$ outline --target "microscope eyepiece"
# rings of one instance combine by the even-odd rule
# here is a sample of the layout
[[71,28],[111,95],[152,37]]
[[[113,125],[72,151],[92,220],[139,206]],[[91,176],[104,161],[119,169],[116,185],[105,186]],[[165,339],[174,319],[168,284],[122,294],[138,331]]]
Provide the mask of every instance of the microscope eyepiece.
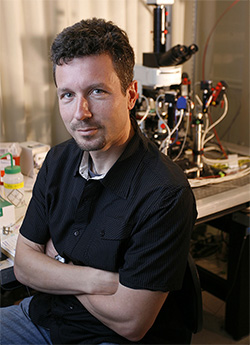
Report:
[[174,66],[179,65],[185,62],[190,59],[192,55],[196,53],[198,50],[198,46],[195,44],[191,44],[188,48],[187,46],[178,44],[166,52],[159,55],[158,62],[160,67],[161,66]]
[[186,46],[178,44],[170,49],[166,52],[159,55],[158,62],[159,66],[174,66],[180,64],[182,60],[188,52],[188,50]]

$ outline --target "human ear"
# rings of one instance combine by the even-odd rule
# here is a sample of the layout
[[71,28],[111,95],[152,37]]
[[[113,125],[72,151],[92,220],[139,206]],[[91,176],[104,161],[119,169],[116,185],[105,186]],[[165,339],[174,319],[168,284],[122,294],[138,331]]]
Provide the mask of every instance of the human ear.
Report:
[[134,80],[129,86],[127,90],[128,102],[128,108],[129,110],[133,109],[134,106],[137,99],[138,99],[138,95],[137,90],[138,89],[137,85],[137,81]]

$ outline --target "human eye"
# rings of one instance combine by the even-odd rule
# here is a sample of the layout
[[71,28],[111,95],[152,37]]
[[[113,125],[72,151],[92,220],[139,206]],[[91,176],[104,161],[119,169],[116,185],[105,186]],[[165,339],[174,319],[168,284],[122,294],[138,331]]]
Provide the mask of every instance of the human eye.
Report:
[[62,93],[60,96],[61,99],[69,100],[70,99],[74,96],[73,95],[71,92],[65,92],[66,93]]
[[58,89],[57,91],[58,97],[60,101],[65,101],[63,102],[69,101],[73,98],[74,94],[71,90],[62,88],[63,89]]
[[101,97],[108,95],[110,92],[109,88],[106,84],[101,82],[102,83],[93,83],[93,84],[89,86],[88,93],[90,95]]
[[93,89],[92,92],[94,95],[103,95],[107,92],[106,91],[102,89],[96,88],[97,89]]

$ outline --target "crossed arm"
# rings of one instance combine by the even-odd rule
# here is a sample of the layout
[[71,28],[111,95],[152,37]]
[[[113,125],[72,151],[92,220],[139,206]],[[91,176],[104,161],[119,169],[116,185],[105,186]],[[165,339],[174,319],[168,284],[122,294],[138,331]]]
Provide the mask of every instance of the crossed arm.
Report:
[[46,247],[30,241],[21,235],[19,235],[16,251],[15,260],[14,271],[17,278],[20,282],[33,288],[39,291],[55,294],[71,294],[75,295],[87,310],[104,324],[122,336],[132,341],[137,341],[141,339],[153,324],[167,296],[167,293],[144,290],[135,290],[124,286],[119,283],[119,278],[118,274],[88,267],[76,266],[72,264],[63,264],[53,259],[56,250],[50,244],[45,255]]
[[118,282],[118,275],[114,273],[100,270],[89,267],[76,266],[72,264],[65,265],[54,259],[54,255],[50,254],[52,257],[44,253],[46,249],[44,245],[37,244],[27,239],[19,234],[16,250],[14,268],[14,272],[18,281],[38,291],[54,294],[66,294],[77,295],[86,293],[89,294],[108,294],[113,293],[117,290]]

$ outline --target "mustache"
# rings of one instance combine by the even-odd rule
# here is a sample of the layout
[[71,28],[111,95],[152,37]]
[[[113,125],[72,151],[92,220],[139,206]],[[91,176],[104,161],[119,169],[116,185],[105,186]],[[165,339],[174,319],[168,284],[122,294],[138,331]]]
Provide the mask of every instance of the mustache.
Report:
[[103,127],[99,124],[95,122],[86,122],[82,121],[78,123],[72,123],[70,124],[70,128],[73,130],[81,130],[81,129],[83,130],[91,128],[101,128]]

